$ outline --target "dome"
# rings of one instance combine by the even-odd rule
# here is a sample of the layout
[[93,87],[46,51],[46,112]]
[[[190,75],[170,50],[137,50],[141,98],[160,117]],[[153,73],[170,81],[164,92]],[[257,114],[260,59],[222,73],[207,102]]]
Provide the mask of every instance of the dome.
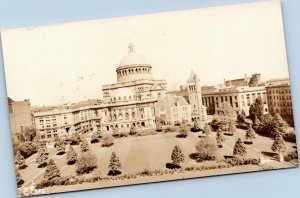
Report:
[[138,54],[134,51],[134,46],[133,44],[129,44],[128,49],[129,47],[129,51],[128,54],[124,56],[121,60],[119,64],[119,67],[127,66],[132,65],[148,65],[148,64],[145,58],[142,56]]

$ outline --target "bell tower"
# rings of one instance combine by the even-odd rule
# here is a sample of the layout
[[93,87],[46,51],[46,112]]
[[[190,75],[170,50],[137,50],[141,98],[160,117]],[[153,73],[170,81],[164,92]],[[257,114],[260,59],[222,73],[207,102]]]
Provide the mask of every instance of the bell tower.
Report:
[[187,82],[188,93],[189,97],[189,101],[191,106],[192,112],[192,116],[194,119],[198,119],[202,121],[206,120],[206,115],[207,115],[206,111],[206,107],[202,105],[202,93],[201,88],[200,81],[195,72],[193,71],[192,70],[189,78]]

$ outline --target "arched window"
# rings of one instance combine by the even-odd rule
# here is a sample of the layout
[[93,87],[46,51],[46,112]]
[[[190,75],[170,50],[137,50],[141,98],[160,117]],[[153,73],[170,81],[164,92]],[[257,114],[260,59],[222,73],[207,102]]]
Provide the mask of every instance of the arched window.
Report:
[[129,118],[129,113],[126,113],[125,116],[128,121]]
[[135,112],[132,112],[131,117],[134,118],[135,118]]

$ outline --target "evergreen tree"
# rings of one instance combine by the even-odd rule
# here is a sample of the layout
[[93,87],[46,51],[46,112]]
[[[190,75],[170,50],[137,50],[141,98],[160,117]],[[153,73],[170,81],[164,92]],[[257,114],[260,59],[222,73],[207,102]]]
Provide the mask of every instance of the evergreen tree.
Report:
[[129,135],[135,135],[137,133],[136,126],[132,124],[130,130]]
[[172,160],[174,165],[180,166],[180,163],[184,162],[185,158],[183,153],[182,150],[179,145],[175,145],[175,146],[172,152],[171,157]]
[[118,156],[117,156],[115,152],[112,152],[112,153],[109,166],[110,171],[109,175],[116,175],[121,173],[121,170],[122,166]]
[[69,149],[67,153],[67,156],[66,157],[68,162],[66,163],[70,164],[74,164],[76,162],[77,158],[77,154],[71,145],[70,145]]
[[250,143],[253,143],[253,139],[254,141],[256,139],[256,135],[255,132],[251,126],[250,126],[246,132],[245,137],[246,140],[250,140]]
[[282,160],[283,156],[282,158],[282,152],[285,152],[286,150],[286,145],[284,140],[282,136],[283,135],[277,134],[279,135],[276,135],[274,142],[271,148],[272,150],[273,151],[279,154],[279,158],[281,162],[283,159]]
[[231,121],[229,126],[229,130],[230,134],[232,134],[233,135],[237,130],[235,123],[236,122]]
[[277,113],[273,116],[273,120],[272,120],[274,128],[274,132],[275,132],[274,134],[275,136],[279,134],[282,135],[284,135],[286,132],[289,126],[286,121],[284,121],[279,113]]
[[206,123],[204,127],[203,134],[208,135],[211,133],[211,126],[210,128],[209,124]]
[[65,145],[63,140],[61,139],[60,138],[56,144],[57,154],[57,155],[61,155],[65,153]]
[[179,132],[181,137],[187,137],[189,132],[189,128],[186,122],[182,122],[182,124],[181,124]]
[[44,178],[46,180],[51,180],[55,178],[60,178],[60,172],[54,161],[51,159],[50,158],[48,165],[47,163],[47,167],[45,171]]
[[81,141],[81,138],[78,132],[74,133],[71,137],[71,145],[79,145]]
[[99,142],[100,139],[102,135],[100,131],[96,130],[98,131],[95,131],[91,137],[91,143],[95,143]]
[[83,139],[80,145],[81,151],[83,152],[87,152],[89,150],[89,146],[88,142],[84,139]]
[[24,182],[24,181],[20,173],[18,171],[16,172],[16,176],[17,184],[18,188],[21,187]]
[[225,140],[224,136],[221,130],[219,128],[217,131],[216,138],[217,144],[222,147],[222,142],[226,141]]
[[247,150],[245,146],[240,138],[239,137],[234,147],[233,151],[233,155],[236,157],[240,159],[243,159],[247,154]]
[[197,118],[196,120],[195,118],[194,123],[193,131],[197,132],[201,130],[200,122]]
[[262,99],[259,97],[258,97],[253,104],[250,105],[250,109],[249,111],[250,117],[252,120],[254,124],[254,120],[256,116],[259,120],[261,120],[264,113],[264,105]]
[[36,157],[36,162],[38,165],[38,167],[43,167],[47,164],[48,156],[46,152],[46,151],[43,146],[41,146],[38,148],[37,159]]
[[21,155],[20,151],[17,151],[15,158],[16,163],[18,166],[18,168],[22,168],[21,169],[26,167],[26,163],[24,158],[22,154]]

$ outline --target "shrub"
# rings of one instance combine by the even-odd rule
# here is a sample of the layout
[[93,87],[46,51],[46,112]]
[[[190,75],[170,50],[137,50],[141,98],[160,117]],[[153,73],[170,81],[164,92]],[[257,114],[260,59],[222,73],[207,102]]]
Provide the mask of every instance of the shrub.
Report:
[[197,161],[200,162],[206,160],[219,160],[222,158],[220,150],[217,145],[215,140],[207,136],[203,138],[196,144],[196,150],[198,155],[195,157],[197,157]]
[[226,141],[225,140],[225,138],[222,131],[220,130],[222,129],[218,129],[217,131],[216,138],[217,144],[222,147],[222,142]]
[[290,132],[285,134],[284,133],[283,137],[286,142],[296,143],[296,136],[294,132]]
[[247,154],[247,150],[245,146],[240,138],[239,137],[235,145],[233,150],[233,154],[236,158],[241,159],[243,159]]
[[211,129],[210,125],[209,125],[206,123],[203,130],[203,134],[208,135],[211,133]]
[[76,171],[77,175],[87,174],[93,171],[97,166],[96,156],[92,154],[89,152],[85,153],[84,153],[80,156],[79,157],[76,163]]
[[282,136],[281,135],[277,135],[275,138],[274,142],[271,148],[273,152],[274,151],[276,153],[282,154],[281,153],[286,151],[286,145],[284,141]]
[[16,147],[14,151],[15,151],[15,155],[19,150],[20,153],[25,159],[36,153],[38,149],[37,150],[37,146],[33,146],[35,145],[31,142],[26,142],[24,143],[23,143],[17,147]]
[[51,159],[50,158],[48,165],[47,163],[47,167],[45,171],[44,178],[46,180],[51,180],[55,178],[60,178],[60,172],[54,161]]
[[167,127],[165,130],[165,132],[176,132],[176,127]]
[[24,158],[21,154],[20,151],[17,151],[17,154],[15,156],[15,162],[19,169],[20,167],[21,169],[26,167],[26,163]]
[[189,128],[186,122],[182,122],[182,124],[181,124],[178,137],[183,137],[183,138],[187,137],[189,132]]
[[38,150],[37,158],[36,159],[36,163],[38,164],[38,168],[45,167],[47,163],[48,157],[48,156],[43,146],[40,146]]
[[61,155],[65,153],[65,145],[63,140],[61,139],[60,138],[56,144],[57,154],[57,155]]
[[102,147],[109,147],[114,144],[114,139],[111,135],[107,135],[103,137],[102,140]]
[[298,159],[298,155],[297,150],[289,153],[285,156],[284,157],[284,161],[289,162],[295,159]]
[[182,154],[182,150],[179,145],[175,145],[174,149],[173,150],[171,155],[171,159],[173,163],[174,164],[180,166],[181,163],[185,161],[184,160],[185,158],[183,152]]
[[70,144],[69,150],[68,150],[66,158],[67,158],[67,164],[71,165],[72,164],[76,163],[77,158],[77,154],[71,145]]
[[20,173],[18,171],[16,172],[16,176],[17,184],[18,188],[22,186],[24,183],[24,181]]
[[109,166],[110,171],[109,171],[108,175],[113,176],[115,176],[121,174],[121,170],[122,166],[118,156],[117,156],[115,152],[112,152],[112,153]]
[[129,135],[135,135],[137,133],[136,126],[132,124],[130,130]]
[[78,132],[77,132],[72,135],[70,141],[72,142],[69,144],[74,145],[79,145],[81,141],[81,138]]
[[234,121],[231,121],[229,125],[229,130],[228,128],[229,133],[233,135],[237,130],[236,126]]
[[84,139],[83,139],[80,145],[81,150],[82,152],[86,152],[89,151],[89,146],[88,142]]
[[195,119],[193,128],[192,129],[193,132],[199,132],[201,130],[200,121],[197,119]]
[[100,139],[102,136],[101,132],[97,130],[98,131],[95,131],[91,137],[91,143],[97,143],[101,140]]
[[250,141],[252,143],[254,142],[252,141],[256,139],[256,135],[255,132],[251,126],[250,126],[246,132],[245,137],[245,139]]

